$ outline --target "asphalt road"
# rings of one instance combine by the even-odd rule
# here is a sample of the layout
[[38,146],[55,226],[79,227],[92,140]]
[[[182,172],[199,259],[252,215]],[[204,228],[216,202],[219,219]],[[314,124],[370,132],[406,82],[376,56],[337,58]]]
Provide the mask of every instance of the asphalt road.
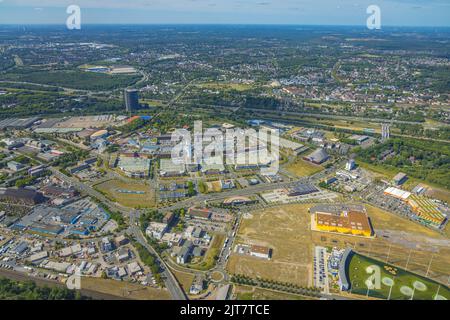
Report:
[[139,213],[135,210],[127,209],[109,200],[102,194],[97,191],[73,178],[66,176],[54,168],[50,168],[53,174],[62,180],[71,184],[83,192],[99,200],[113,210],[120,212],[129,217],[130,225],[129,229],[135,239],[157,258],[159,264],[163,269],[162,275],[164,280],[165,285],[174,300],[186,300],[187,298],[183,290],[160,256],[148,243],[137,225],[138,217]]
[[187,300],[187,296],[173,275],[169,270],[165,262],[154,249],[150,246],[145,238],[142,233],[139,227],[137,222],[140,214],[136,211],[132,210],[130,213],[130,225],[129,229],[134,236],[136,240],[150,252],[159,258],[159,263],[161,268],[163,269],[162,274],[166,287],[169,291],[171,295],[174,300]]

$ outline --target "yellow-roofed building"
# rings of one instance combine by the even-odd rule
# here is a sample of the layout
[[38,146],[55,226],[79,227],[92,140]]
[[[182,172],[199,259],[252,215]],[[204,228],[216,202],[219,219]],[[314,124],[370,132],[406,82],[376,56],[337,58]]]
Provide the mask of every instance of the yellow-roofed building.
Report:
[[319,231],[332,232],[353,235],[360,236],[369,237],[373,236],[373,231],[368,217],[365,212],[351,211],[344,211],[339,214],[332,213],[326,212],[315,212],[314,214],[315,229]]
[[441,226],[446,220],[447,216],[442,213],[440,208],[435,202],[425,196],[413,195],[407,199],[407,202],[413,211],[416,213],[418,217],[423,223],[437,227]]

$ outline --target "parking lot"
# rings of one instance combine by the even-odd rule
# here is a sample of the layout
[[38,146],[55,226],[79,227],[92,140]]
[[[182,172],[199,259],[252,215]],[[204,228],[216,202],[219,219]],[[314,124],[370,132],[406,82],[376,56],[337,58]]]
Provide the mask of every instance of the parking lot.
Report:
[[327,294],[329,293],[328,273],[327,266],[327,258],[328,254],[326,248],[318,246],[316,246],[314,250],[314,263],[313,261],[314,269],[314,285],[319,288],[323,289],[323,292]]

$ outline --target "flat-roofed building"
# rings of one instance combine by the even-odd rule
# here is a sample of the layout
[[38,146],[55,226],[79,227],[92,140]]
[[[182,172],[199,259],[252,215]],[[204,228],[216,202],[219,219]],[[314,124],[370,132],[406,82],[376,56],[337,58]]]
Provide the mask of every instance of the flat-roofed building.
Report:
[[83,163],[81,164],[71,168],[69,168],[69,172],[72,174],[74,174],[90,168],[90,165],[85,163]]
[[225,168],[223,164],[209,164],[203,163],[201,166],[201,172],[205,174],[221,174],[225,172]]
[[175,163],[170,159],[160,159],[160,175],[163,176],[177,176],[184,175],[186,171],[186,167],[184,164],[180,163]]
[[53,235],[57,235],[63,232],[64,231],[64,227],[60,225],[35,222],[30,226],[30,230],[39,233],[41,233]]
[[185,241],[178,254],[177,255],[177,263],[182,264],[183,264],[187,263],[192,253],[193,247],[192,242],[190,241]]
[[146,233],[147,235],[156,239],[160,240],[167,231],[168,229],[168,224],[166,223],[154,222],[150,222],[148,228],[147,226]]
[[250,248],[250,255],[253,256],[266,259],[270,259],[271,257],[271,251],[273,251],[269,248],[264,246],[252,245]]
[[128,273],[132,275],[136,274],[137,273],[142,271],[142,267],[138,264],[140,263],[133,261],[135,262],[132,262],[127,265]]
[[365,141],[369,139],[369,137],[365,135],[353,135],[348,138],[350,140],[356,141],[355,142],[360,145],[361,144],[365,142]]
[[117,246],[121,246],[126,244],[130,241],[123,235],[119,235],[119,236],[115,238],[115,242]]
[[395,185],[399,186],[403,184],[407,181],[408,177],[405,173],[399,172],[393,179],[393,181]]
[[122,247],[117,251],[116,256],[119,262],[122,262],[128,260],[130,257],[130,252],[128,248],[126,247]]
[[20,170],[25,168],[25,165],[22,164],[18,162],[15,161],[11,161],[7,163],[8,168],[12,171],[15,172],[21,171]]
[[318,192],[319,191],[315,186],[308,184],[300,183],[295,186],[289,189],[288,192],[288,196],[292,197],[294,196],[298,196],[305,195]]
[[67,262],[63,262],[47,261],[47,263],[44,259],[44,264],[43,262],[42,267],[48,269],[58,271],[56,272],[66,273],[66,272],[71,265],[71,264]]
[[406,201],[411,195],[411,193],[407,191],[402,190],[394,187],[388,187],[384,192],[385,195],[388,195],[404,201]]
[[118,162],[117,167],[125,173],[128,177],[139,178],[143,178],[148,176],[149,174],[151,164],[151,160],[146,158],[140,157],[133,157],[121,156]]
[[48,258],[48,252],[46,251],[43,251],[36,253],[30,256],[27,260],[34,264],[39,262],[47,258]]
[[36,166],[29,169],[28,170],[28,174],[33,177],[38,177],[42,175],[46,170],[47,169],[46,166],[42,165],[38,166]]
[[168,224],[168,225],[172,223],[175,217],[174,213],[170,212],[168,212],[168,214],[167,212],[163,218],[162,222]]
[[206,220],[210,219],[212,212],[208,209],[204,208],[200,208],[192,207],[188,209],[188,216],[191,218],[195,218],[199,219]]
[[319,148],[309,155],[303,158],[305,160],[311,162],[315,164],[321,164],[325,162],[329,159],[329,156],[323,148]]
[[317,211],[313,214],[314,219],[313,230],[314,228],[318,231],[332,232],[346,234],[368,237],[372,237],[374,233],[371,224],[367,215],[365,212],[353,211],[342,211],[341,213],[337,214],[333,212]]
[[5,201],[13,203],[31,205],[35,205],[43,202],[47,200],[42,193],[27,189],[19,188],[18,189],[12,188],[0,188],[0,201]]

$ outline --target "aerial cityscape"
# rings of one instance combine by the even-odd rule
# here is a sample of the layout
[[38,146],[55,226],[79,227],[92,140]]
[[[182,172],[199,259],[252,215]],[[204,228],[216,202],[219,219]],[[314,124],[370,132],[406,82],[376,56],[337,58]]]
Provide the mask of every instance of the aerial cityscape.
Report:
[[0,299],[189,300],[450,300],[450,39],[450,28],[444,27],[361,26],[232,24],[81,24],[75,19],[57,24],[0,24]]

